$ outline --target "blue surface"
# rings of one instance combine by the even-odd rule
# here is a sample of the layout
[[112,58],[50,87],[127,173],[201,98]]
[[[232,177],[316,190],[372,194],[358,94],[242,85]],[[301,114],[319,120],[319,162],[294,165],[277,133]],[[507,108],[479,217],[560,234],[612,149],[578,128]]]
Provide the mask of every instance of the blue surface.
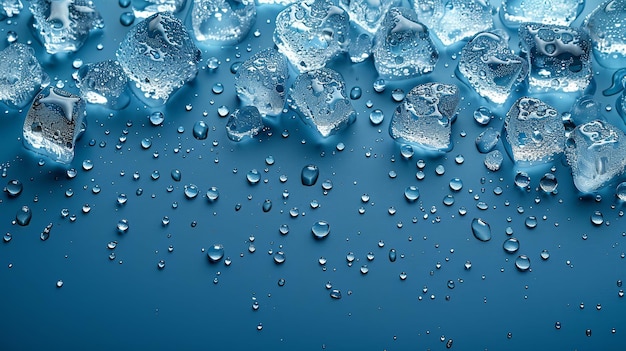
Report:
[[[226,118],[218,117],[217,108],[223,105],[233,111],[238,104],[229,67],[269,45],[278,6],[259,6],[255,27],[262,34],[232,48],[203,47],[202,67],[212,55],[222,61],[215,73],[202,68],[196,80],[184,87],[163,108],[147,108],[135,99],[124,111],[112,111],[96,106],[88,106],[88,129],[79,142],[72,166],[79,174],[68,180],[66,170],[27,151],[22,145],[21,130],[26,111],[8,111],[0,116],[2,186],[12,179],[21,179],[25,189],[16,199],[0,193],[0,232],[13,234],[10,242],[0,244],[0,350],[68,349],[98,349],[353,350],[443,350],[450,338],[456,350],[490,349],[621,350],[626,341],[625,304],[616,282],[625,277],[623,206],[608,188],[599,200],[576,192],[567,166],[560,161],[554,164],[559,185],[557,195],[547,195],[536,189],[543,171],[531,174],[531,191],[522,191],[513,184],[514,166],[508,157],[498,172],[487,171],[473,141],[483,129],[472,118],[473,110],[486,104],[500,117],[489,125],[499,128],[513,98],[500,107],[489,105],[453,75],[463,43],[443,50],[435,73],[411,81],[391,82],[383,93],[373,93],[372,84],[377,78],[372,59],[351,66],[344,57],[330,65],[342,73],[349,87],[359,85],[365,93],[352,103],[358,113],[357,121],[343,132],[322,141],[291,111],[269,121],[270,129],[249,143],[233,143],[225,135]],[[416,179],[418,155],[405,161],[386,130],[395,105],[390,91],[430,81],[458,84],[463,97],[456,122],[452,126],[454,149],[441,158],[425,157],[424,180]],[[22,43],[30,41],[53,84],[62,81],[66,90],[78,92],[72,79],[72,61],[78,57],[86,63],[115,58],[116,47],[128,29],[118,22],[123,9],[113,2],[96,1],[106,23],[76,54],[48,56],[27,28],[30,15],[26,9],[17,18],[0,22],[0,34],[16,30]],[[600,92],[610,86],[611,71],[594,64],[597,98],[604,106],[613,106],[615,97],[604,98]],[[489,243],[474,239],[469,224],[478,216],[490,224],[493,234]],[[233,264],[209,263],[204,249],[221,242]],[[320,168],[319,181],[312,188],[301,185],[300,170],[311,162]],[[509,226],[521,243],[517,254],[508,254],[501,248]],[[330,222],[331,232],[325,240],[314,240],[310,227],[319,220]],[[23,204],[33,209],[32,222],[26,227],[11,224]],[[211,127],[207,140],[194,140],[191,130],[197,120],[203,120]],[[560,95],[540,96],[564,112],[573,101]],[[421,196],[417,202],[407,203],[402,192],[409,185],[418,185]],[[513,262],[522,253],[530,257],[532,271],[519,272]],[[385,112],[384,122],[376,127],[369,122],[369,112],[377,107]],[[146,117],[154,110],[164,111],[164,125],[154,128]],[[194,183],[202,191],[196,199],[185,199],[183,186]],[[220,198],[212,204],[202,195],[212,186],[219,187]],[[254,168],[261,172],[262,182],[249,185],[245,174]],[[453,193],[447,184],[454,177],[463,179],[463,189]],[[127,233],[119,235],[115,224],[124,217],[131,225]],[[624,129],[624,125],[614,109],[605,113],[608,120]],[[284,251],[287,260],[281,265],[275,264],[269,252]],[[597,210],[604,215],[604,225],[594,226],[589,217]],[[342,292],[342,299],[330,299],[327,281]],[[48,223],[54,223],[48,241],[40,241],[40,233]],[[531,230],[523,223],[528,216],[537,216],[538,226]],[[217,96],[210,91],[215,82],[223,83],[225,91]],[[589,1],[575,26],[597,5]],[[452,192],[456,202],[448,208],[441,200]],[[176,183],[169,174],[175,168],[182,172],[182,180]],[[321,182],[330,178],[334,187],[325,194]],[[120,192],[129,196],[125,206],[115,203]],[[81,169],[84,159],[95,163],[91,171]],[[387,258],[392,247],[399,253],[395,263]],[[261,209],[266,198],[274,204],[268,213]],[[289,224],[289,234],[279,234],[280,224]],[[346,253],[352,252],[357,259],[348,267]],[[140,147],[144,137],[152,140],[150,149]],[[544,248],[551,252],[548,261],[539,257]],[[489,205],[487,211],[476,208],[479,200]],[[446,167],[443,176],[435,173],[438,164]],[[317,262],[321,255],[328,260],[325,269]],[[114,250],[106,249],[110,240],[119,242]],[[365,276],[358,271],[365,263],[370,271]],[[295,207],[300,211],[295,219],[288,212]],[[158,260],[166,260],[165,269],[157,269]],[[267,166],[265,158],[271,155],[276,163]],[[69,209],[70,217],[62,218],[61,209]],[[156,181],[150,177],[155,169],[161,174]],[[320,208],[311,209],[310,201],[317,200]],[[465,158],[461,165],[454,161],[458,154]],[[248,252],[252,236],[256,252]],[[502,195],[493,194],[497,185],[503,189]],[[81,210],[86,203],[92,208],[88,214]],[[365,257],[370,251],[376,256],[371,262]],[[361,201],[362,194],[370,195],[367,204]],[[168,226],[161,224],[164,216],[170,217]],[[448,279],[455,282],[454,290],[447,287]],[[254,297],[261,308],[252,310]]]

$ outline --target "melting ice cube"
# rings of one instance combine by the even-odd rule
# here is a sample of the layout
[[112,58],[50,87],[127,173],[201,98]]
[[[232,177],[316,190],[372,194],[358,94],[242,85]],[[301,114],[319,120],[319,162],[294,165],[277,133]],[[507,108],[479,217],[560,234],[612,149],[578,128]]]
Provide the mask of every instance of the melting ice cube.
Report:
[[342,9],[334,5],[331,0],[306,0],[291,5],[279,13],[276,18],[273,39],[280,52],[284,54],[294,67],[301,72],[322,68],[330,60],[347,49],[349,38],[349,19],[347,13]]
[[15,16],[19,14],[23,7],[22,2],[19,0],[3,0],[1,1],[0,2],[0,20],[1,20],[7,17],[11,17]]
[[87,39],[91,30],[104,28],[104,22],[100,14],[95,7],[92,1],[84,0],[32,0],[30,6],[30,10],[34,18],[34,27],[42,41],[47,52],[53,54],[64,52],[74,52],[80,49]]
[[448,151],[452,148],[451,137],[451,122],[455,115],[460,98],[457,86],[443,83],[432,82],[416,86],[410,91],[396,109],[390,123],[389,132],[392,138],[401,143],[406,143],[421,147],[426,150],[435,151]]
[[578,190],[586,193],[595,191],[607,185],[623,172],[626,165],[626,148],[624,144],[626,136],[620,129],[604,121],[594,120],[576,127],[567,140],[565,151],[568,163],[571,167],[574,183]]
[[236,110],[229,117],[226,126],[227,135],[230,140],[238,142],[246,138],[252,138],[258,134],[264,127],[261,115],[256,107],[252,106],[246,106]]
[[24,142],[26,147],[55,161],[62,163],[70,163],[73,159],[76,140],[85,127],[85,103],[83,99],[66,91],[53,87],[48,87],[37,95],[24,121],[23,132]]
[[613,68],[617,68],[626,67],[626,0],[609,0],[597,7],[585,20],[583,26],[588,31],[592,41],[594,51],[594,55],[600,64],[606,67]]
[[197,74],[201,53],[194,43],[180,20],[168,14],[158,13],[145,19],[132,28],[121,43],[116,53],[120,65],[129,78],[140,91],[138,95],[145,98],[148,104],[165,103],[172,93],[189,81],[193,80]]
[[34,50],[30,47],[19,43],[15,43],[0,51],[0,100],[12,107],[20,108],[29,104],[41,87],[47,78],[40,65],[34,55]]
[[459,71],[476,91],[480,95],[496,103],[504,103],[509,96],[513,87],[518,83],[524,80],[528,72],[528,64],[526,60],[512,53],[508,46],[508,38],[504,32],[497,31],[479,33],[463,48],[458,66]]
[[429,36],[429,32],[426,26],[419,22],[414,11],[408,8],[395,7],[388,11],[375,37],[375,44],[373,50],[376,70],[384,79],[406,79],[432,72],[438,59],[438,51]]
[[186,0],[132,0],[131,3],[134,15],[138,18],[146,18],[151,16],[159,12],[163,12],[176,13],[182,10],[185,6]]
[[346,92],[345,83],[342,76],[336,71],[326,68],[307,72],[299,74],[290,91],[290,103],[293,109],[297,110],[301,115],[304,121],[314,127],[324,138],[354,122],[356,118],[356,113],[351,104]]
[[249,32],[255,21],[256,17],[256,9],[254,0],[194,0],[191,15],[191,22],[194,34],[197,40],[211,44],[235,44],[243,40]]
[[339,5],[348,12],[350,20],[366,31],[372,34],[376,33],[387,11],[392,7],[397,7],[401,5],[401,0],[339,0]]
[[531,22],[547,24],[568,26],[574,21],[581,12],[584,6],[584,0],[504,0],[500,11],[501,17],[505,25],[512,28],[516,28],[522,23]]
[[122,109],[128,105],[130,98],[127,87],[128,79],[120,65],[117,61],[111,60],[107,60],[101,62],[84,65],[78,71],[78,80],[77,85],[79,86],[81,95],[87,102],[95,104],[102,104],[113,109]]
[[235,78],[235,86],[238,96],[245,105],[251,105],[257,107],[259,111],[262,115],[267,115],[276,116],[282,113],[285,101],[286,89],[285,85],[289,76],[288,64],[286,58],[273,48],[268,48],[257,53],[243,63],[237,71]]

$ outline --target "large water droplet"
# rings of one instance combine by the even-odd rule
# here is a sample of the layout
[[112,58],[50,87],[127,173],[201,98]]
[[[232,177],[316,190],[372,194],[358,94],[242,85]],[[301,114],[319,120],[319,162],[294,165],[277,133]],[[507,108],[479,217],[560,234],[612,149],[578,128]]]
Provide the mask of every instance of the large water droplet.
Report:
[[322,239],[326,237],[330,232],[330,228],[329,224],[325,221],[318,221],[313,225],[311,229],[312,233],[316,239]]
[[207,138],[209,129],[207,124],[203,121],[198,121],[194,124],[193,129],[193,137],[199,140],[203,140]]
[[406,200],[410,202],[414,202],[419,199],[420,195],[420,194],[419,190],[417,186],[412,185],[405,188],[405,189],[404,193]]
[[315,165],[310,164],[304,167],[301,172],[301,180],[303,185],[307,186],[311,186],[315,184],[319,176],[319,168]]
[[395,249],[390,249],[388,256],[390,261],[391,262],[395,262],[397,258],[397,254]]
[[515,238],[509,238],[505,240],[503,244],[503,249],[508,253],[513,253],[519,250],[519,241]]
[[18,225],[22,226],[26,226],[30,223],[32,216],[32,212],[28,206],[23,206],[17,211],[16,216],[16,221]]
[[474,218],[471,224],[471,228],[474,236],[479,240],[485,242],[491,240],[491,230],[489,224],[480,218]]
[[530,259],[525,255],[521,255],[516,258],[515,263],[516,268],[521,271],[527,271],[529,268],[530,270]]
[[207,251],[207,256],[209,261],[212,262],[217,262],[221,260],[223,258],[224,254],[224,249],[223,245],[219,244],[213,244]]
[[23,189],[23,185],[21,181],[14,179],[15,180],[10,180],[7,184],[5,189],[7,193],[10,197],[16,197],[20,195]]
[[252,184],[256,184],[260,181],[261,177],[260,173],[256,169],[252,169],[246,174],[246,178],[249,183]]
[[337,289],[332,289],[330,293],[330,297],[334,299],[341,299],[342,297],[341,291]]
[[543,191],[547,193],[551,193],[555,191],[558,185],[557,179],[556,178],[554,174],[550,173],[546,173],[540,180],[540,184],[539,182],[540,187]]

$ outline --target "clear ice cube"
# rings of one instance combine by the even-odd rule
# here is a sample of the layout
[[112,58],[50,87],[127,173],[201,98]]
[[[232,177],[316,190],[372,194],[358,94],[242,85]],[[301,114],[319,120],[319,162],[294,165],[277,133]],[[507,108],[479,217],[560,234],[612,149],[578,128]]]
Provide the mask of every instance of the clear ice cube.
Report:
[[26,147],[57,162],[66,164],[71,162],[74,157],[75,143],[77,138],[84,128],[85,118],[85,101],[78,96],[54,87],[48,87],[36,96],[25,119],[23,127],[23,140]]
[[236,110],[230,115],[226,124],[226,129],[228,138],[233,141],[238,142],[246,138],[252,138],[257,135],[264,127],[261,115],[256,107],[252,106],[245,106]]
[[350,102],[347,95],[345,83],[342,76],[336,71],[326,68],[315,70],[299,74],[290,90],[290,104],[293,109],[299,112],[304,121],[316,129],[323,137],[327,137],[354,122],[356,118],[356,113]]
[[419,18],[439,39],[446,46],[471,37],[479,32],[490,30],[493,26],[493,14],[495,10],[490,4],[488,0],[412,0],[413,7]]
[[0,100],[9,106],[17,108],[21,108],[29,104],[45,82],[47,78],[35,56],[34,50],[29,46],[19,43],[15,43],[0,51]]
[[131,4],[135,17],[140,18],[146,18],[151,16],[156,13],[161,12],[176,13],[182,10],[185,6],[187,0],[132,0]]
[[371,34],[375,34],[380,26],[385,15],[391,7],[397,7],[401,5],[402,1],[400,0],[339,0],[339,5],[347,11],[351,22],[352,22]]
[[104,21],[92,1],[86,0],[32,0],[30,6],[30,10],[34,18],[34,27],[48,53],[53,54],[65,52],[74,52],[80,49],[88,38],[90,31],[104,27]]
[[520,46],[527,57],[529,64],[529,81],[530,89],[538,92],[556,90],[567,92],[576,92],[583,91],[591,81],[592,75],[592,66],[590,57],[591,43],[588,34],[581,29],[554,25],[545,25],[534,23],[525,23],[519,27]]
[[551,162],[563,152],[565,137],[565,129],[561,117],[556,109],[540,100],[532,97],[522,97],[515,102],[506,115],[504,125],[507,143],[514,161],[520,166],[527,167]]
[[81,97],[89,103],[96,104],[101,104],[113,109],[122,109],[129,104],[130,98],[127,86],[128,79],[126,75],[118,62],[113,60],[107,60],[105,61],[83,65],[79,70],[77,76],[77,84],[80,89]]
[[210,44],[235,44],[241,42],[249,33],[256,19],[256,9],[254,0],[194,0],[191,12],[191,23],[196,40]]
[[543,23],[543,24],[568,26],[574,21],[581,12],[584,6],[585,0],[503,0],[500,13],[502,21],[505,25],[512,28],[516,28],[521,24],[527,22]]
[[251,105],[256,107],[262,115],[276,116],[281,114],[285,103],[285,97],[287,89],[285,86],[289,77],[289,70],[287,61],[285,57],[273,48],[268,48],[257,53],[243,63],[237,71],[235,78],[235,88],[238,96],[244,105]]
[[500,104],[506,101],[515,85],[523,81],[528,73],[528,64],[526,60],[512,53],[508,46],[508,38],[504,32],[497,31],[479,33],[466,44],[462,51],[458,67],[459,71],[479,95],[493,102]]
[[3,0],[1,1],[0,2],[0,20],[5,19],[3,18],[11,17],[15,16],[19,14],[23,7],[22,1],[18,0]]
[[168,14],[158,13],[145,19],[130,29],[128,33],[121,43],[116,53],[119,62],[123,70],[138,90],[137,95],[145,100],[149,104],[165,103],[172,93],[189,81],[193,80],[197,74],[201,53],[194,43],[180,20]]
[[417,16],[414,11],[408,8],[394,7],[388,11],[375,37],[373,52],[376,70],[384,79],[402,79],[411,78],[432,72],[438,59],[438,51],[430,38],[428,28],[417,20]]
[[592,11],[585,20],[583,26],[588,32],[592,41],[595,57],[600,64],[609,68],[617,68],[626,67],[626,0],[610,0],[605,2]]
[[284,54],[294,67],[300,72],[304,72],[321,68],[325,66],[327,62],[347,49],[349,40],[349,18],[346,12],[339,7],[335,6],[331,0],[306,0],[290,5],[279,13],[276,18],[273,39],[280,52]]
[[626,136],[620,129],[604,121],[594,120],[576,127],[567,140],[565,150],[567,161],[571,168],[574,184],[579,191],[586,193],[593,192],[607,185],[623,172],[626,165],[626,148],[624,144]]
[[420,147],[425,150],[443,152],[449,151],[452,147],[451,138],[451,123],[456,114],[457,106],[460,100],[459,90],[456,85],[434,82],[415,86],[395,110],[390,123],[389,132],[392,138],[401,143]]

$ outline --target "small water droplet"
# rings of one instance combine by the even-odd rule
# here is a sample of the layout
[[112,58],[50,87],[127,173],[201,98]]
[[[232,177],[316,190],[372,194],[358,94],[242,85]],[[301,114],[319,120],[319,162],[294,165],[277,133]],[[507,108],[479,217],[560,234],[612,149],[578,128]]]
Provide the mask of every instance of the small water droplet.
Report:
[[313,225],[311,229],[312,233],[316,239],[322,239],[326,237],[330,232],[330,228],[329,224],[325,221],[318,221]]
[[395,249],[390,249],[388,256],[390,262],[395,262],[397,258],[397,254]]

